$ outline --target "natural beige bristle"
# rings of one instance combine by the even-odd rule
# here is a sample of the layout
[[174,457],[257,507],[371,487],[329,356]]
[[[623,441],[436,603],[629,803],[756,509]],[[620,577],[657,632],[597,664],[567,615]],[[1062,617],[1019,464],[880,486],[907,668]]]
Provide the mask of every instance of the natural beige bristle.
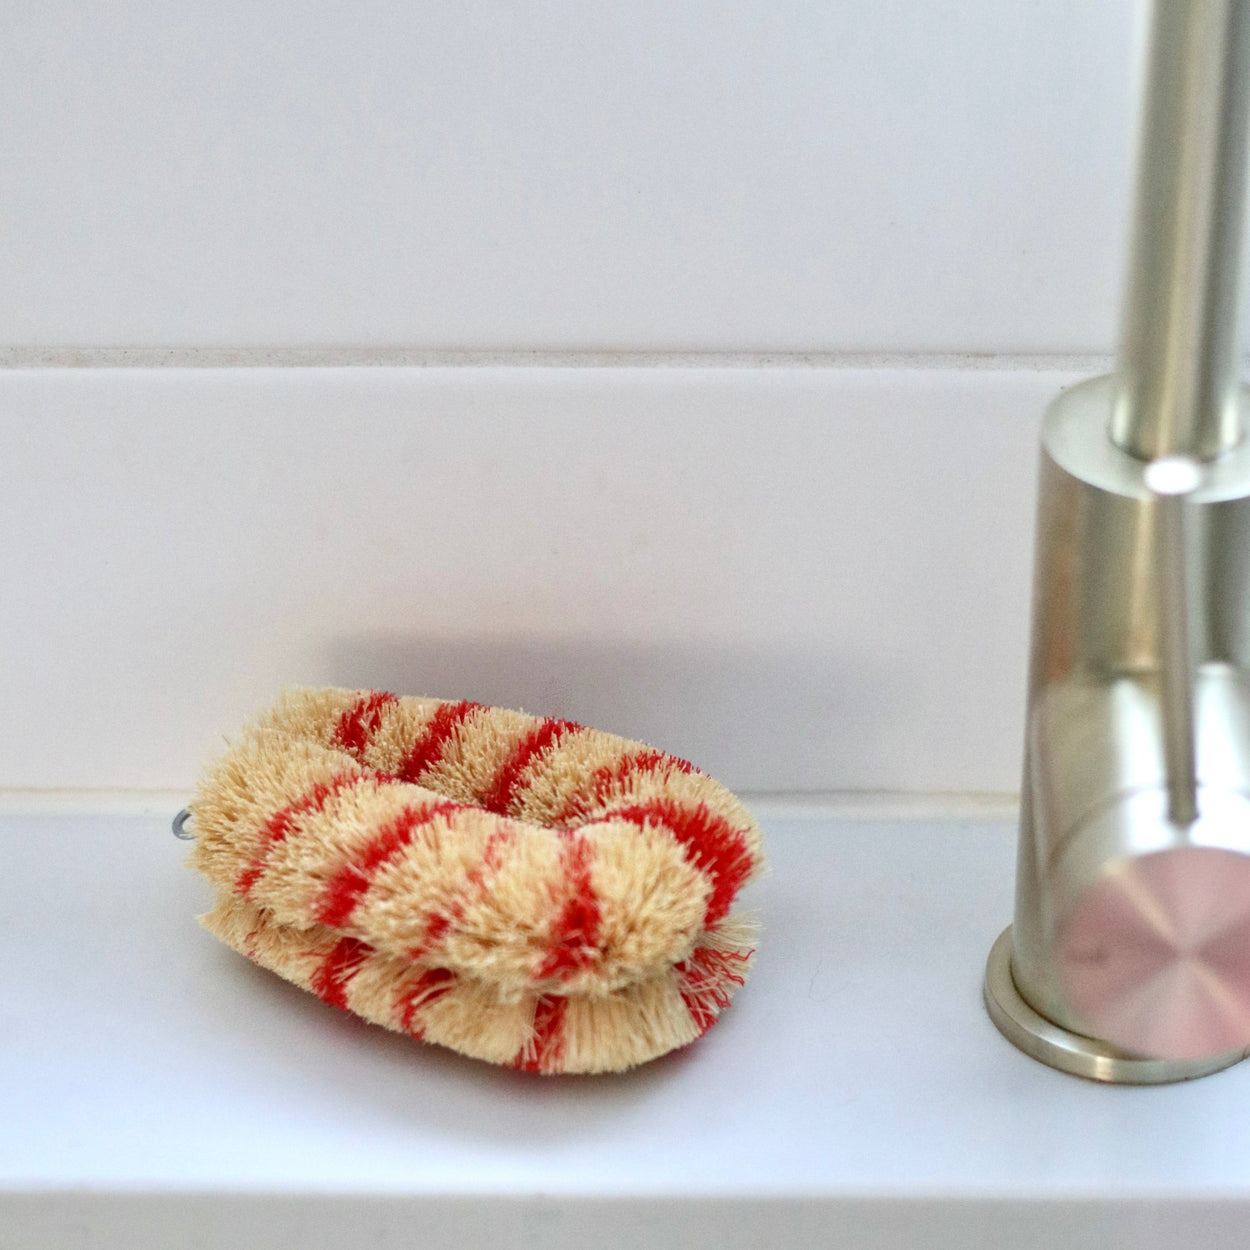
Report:
[[287,692],[205,777],[192,805],[196,843],[192,859],[218,890],[218,903],[203,921],[210,931],[254,961],[366,1019],[493,1062],[544,1072],[602,1072],[627,1068],[694,1040],[709,1027],[746,975],[752,953],[750,926],[728,910],[738,890],[763,868],[758,827],[732,793],[688,764],[614,735],[500,709],[355,691],[315,690]]

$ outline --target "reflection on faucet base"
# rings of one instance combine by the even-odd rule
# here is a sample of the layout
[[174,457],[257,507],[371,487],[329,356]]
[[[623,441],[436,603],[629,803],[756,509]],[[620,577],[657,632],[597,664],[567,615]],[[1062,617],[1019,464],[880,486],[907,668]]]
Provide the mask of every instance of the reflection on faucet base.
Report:
[[1154,0],[1146,70],[1137,199],[1122,349],[1115,374],[1067,390],[1050,407],[1043,428],[1015,919],[990,956],[985,1002],[999,1027],[1020,1049],[1057,1068],[1102,1081],[1153,1083],[1203,1075],[1239,1060],[1250,1041],[1250,393],[1239,385],[1237,310],[1250,100],[1250,0]]
[[1012,971],[1012,928],[1008,926],[994,944],[987,963],[983,994],[989,1015],[1001,1033],[1021,1051],[1052,1068],[1099,1082],[1142,1085],[1170,1083],[1209,1075],[1239,1062],[1250,1054],[1250,1046],[1195,1059],[1167,1060],[1135,1056],[1092,1038],[1064,1029],[1036,1012],[1017,991]]
[[[1003,1031],[1027,1053],[1064,1070],[1101,1080],[1142,1082],[1182,1079],[1227,1067],[1250,1041],[1250,438],[1203,467],[1198,487],[1183,498],[1183,526],[1165,527],[1170,502],[1149,485],[1151,463],[1129,456],[1106,437],[1120,389],[1116,377],[1088,380],[1052,403],[1043,428],[1031,656],[1013,933],[1001,976],[987,987],[987,1001]],[[1177,786],[1177,742],[1185,747],[1187,785]],[[1250,429],[1250,394],[1241,393],[1238,409]],[[1179,642],[1166,627],[1173,616],[1186,624]],[[1184,718],[1176,719],[1175,685],[1184,697]]]

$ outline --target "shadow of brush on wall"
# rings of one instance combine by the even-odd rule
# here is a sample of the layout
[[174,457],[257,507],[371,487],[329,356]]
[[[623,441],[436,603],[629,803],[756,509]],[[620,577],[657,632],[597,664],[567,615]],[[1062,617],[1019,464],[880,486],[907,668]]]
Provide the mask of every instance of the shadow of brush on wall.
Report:
[[332,684],[473,701],[568,719],[642,741],[687,758],[730,787],[746,790],[822,790],[867,787],[880,775],[880,720],[846,715],[844,708],[879,704],[884,715],[905,713],[888,682],[899,682],[857,659],[835,667],[819,649],[761,649],[698,643],[593,642],[555,638],[387,635],[342,638],[332,645],[327,669]]

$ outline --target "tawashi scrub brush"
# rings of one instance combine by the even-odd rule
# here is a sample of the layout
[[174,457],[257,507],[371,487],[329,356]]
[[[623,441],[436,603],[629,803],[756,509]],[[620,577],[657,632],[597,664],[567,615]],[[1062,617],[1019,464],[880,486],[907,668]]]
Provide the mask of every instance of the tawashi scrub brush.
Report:
[[327,689],[288,691],[203,779],[190,810],[195,843],[192,860],[217,889],[217,903],[202,920],[209,931],[262,966],[369,1021],[495,1063],[540,1073],[589,1073],[624,1070],[686,1044],[704,1034],[748,975],[754,927],[730,910],[739,889],[763,867],[758,826],[733,794],[683,760],[592,728],[470,703]]

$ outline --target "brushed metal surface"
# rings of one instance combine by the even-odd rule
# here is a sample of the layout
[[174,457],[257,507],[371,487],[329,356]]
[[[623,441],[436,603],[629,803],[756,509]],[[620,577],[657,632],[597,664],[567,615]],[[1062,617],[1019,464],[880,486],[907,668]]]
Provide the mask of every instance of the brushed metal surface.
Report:
[[1199,490],[1203,479],[1202,464],[1191,457],[1175,456],[1149,462],[1142,477],[1154,497],[1157,525],[1156,568],[1160,597],[1160,677],[1165,760],[1169,799],[1169,819],[1173,824],[1188,825],[1197,818],[1197,783],[1195,749],[1195,671],[1191,633],[1195,599],[1188,561],[1188,529],[1192,523],[1190,497]]
[[1250,738],[1250,683],[1246,673],[1250,607],[1243,576],[1228,576],[1229,565],[1243,562],[1250,539],[1250,446],[1244,443],[1213,464],[1187,503],[1184,564],[1195,594],[1188,614],[1196,819],[1173,820],[1164,692],[1167,612],[1176,588],[1166,586],[1168,563],[1158,555],[1160,513],[1167,506],[1145,483],[1148,465],[1115,447],[1105,435],[1117,388],[1115,378],[1102,378],[1075,387],[1052,404],[1044,424],[1025,764],[1018,863],[1014,966],[1019,991],[1039,1013],[1077,1034],[1098,1035],[1097,1026],[1064,991],[1058,948],[1060,930],[1084,893],[1136,856],[1191,845],[1250,851]]
[[1119,861],[1086,890],[1062,923],[1055,950],[1059,982],[1077,1013],[1092,1024],[1099,1037],[1136,1053],[1177,1060],[1199,1058],[1246,1045],[1250,1030],[1250,854],[1206,846],[1177,846]]
[[1094,1081],[1116,1084],[1151,1085],[1192,1079],[1219,1071],[1241,1061],[1246,1055],[1245,1047],[1198,1059],[1176,1060],[1145,1058],[1126,1053],[1112,1044],[1063,1029],[1034,1010],[1018,992],[1012,974],[1012,929],[1008,926],[994,943],[988,960],[983,990],[987,1010],[1000,1032],[1020,1050],[1050,1067]]
[[1015,923],[991,960],[986,1001],[998,1026],[1028,1054],[1067,1071],[1108,1081],[1142,1080],[1107,1054],[1164,1063],[1149,1080],[1181,1079],[1209,1059],[1219,1068],[1250,1044],[1250,463],[1246,393],[1238,387],[1235,344],[1250,53],[1250,0],[1156,0],[1148,68],[1135,231],[1118,373],[1078,385],[1050,405],[1043,427]]
[[1112,429],[1115,443],[1142,459],[1181,454],[1211,458],[1235,445],[1240,435],[1233,398],[1237,382],[1235,344],[1240,271],[1250,47],[1250,10],[1242,0],[1157,0],[1154,12],[1142,130],[1130,273],[1123,317],[1122,384]]

